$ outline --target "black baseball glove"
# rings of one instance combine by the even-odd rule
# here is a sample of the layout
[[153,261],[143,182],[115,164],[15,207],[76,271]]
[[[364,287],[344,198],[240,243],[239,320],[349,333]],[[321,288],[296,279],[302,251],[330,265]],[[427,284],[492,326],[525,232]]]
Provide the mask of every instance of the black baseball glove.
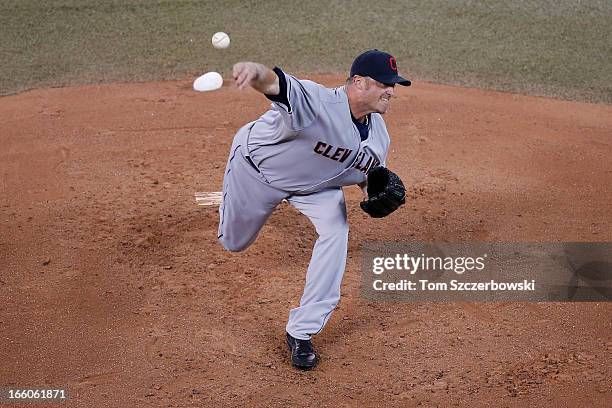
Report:
[[367,176],[367,187],[368,199],[361,202],[360,207],[373,218],[381,218],[390,214],[405,203],[405,188],[401,180],[395,173],[384,167],[379,166],[370,170]]

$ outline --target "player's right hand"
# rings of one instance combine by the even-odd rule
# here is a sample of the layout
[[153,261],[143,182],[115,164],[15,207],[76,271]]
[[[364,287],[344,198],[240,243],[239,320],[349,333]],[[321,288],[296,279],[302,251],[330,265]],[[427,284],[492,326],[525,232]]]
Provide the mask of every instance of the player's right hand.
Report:
[[268,95],[278,95],[280,91],[279,78],[275,72],[267,67],[261,64],[253,62],[238,62],[233,67],[233,78],[238,89],[243,89],[249,86],[261,93]]
[[238,89],[243,89],[249,86],[252,86],[252,83],[258,79],[259,73],[258,68],[256,63],[250,62],[237,62],[233,67],[233,76],[236,85]]

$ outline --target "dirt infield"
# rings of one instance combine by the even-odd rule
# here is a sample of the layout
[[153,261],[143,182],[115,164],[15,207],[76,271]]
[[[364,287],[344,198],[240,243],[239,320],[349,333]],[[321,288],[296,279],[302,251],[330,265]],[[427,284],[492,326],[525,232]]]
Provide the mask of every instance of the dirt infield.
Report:
[[[299,300],[315,234],[307,219],[285,203],[278,208],[251,249],[239,254],[226,253],[216,241],[217,206],[197,207],[194,192],[219,192],[228,149],[236,128],[262,113],[269,103],[253,91],[240,92],[230,88],[204,94],[193,93],[189,81],[38,90],[0,99],[0,182],[0,386],[67,388],[71,399],[64,406],[87,407],[331,406],[600,407],[612,405],[612,303],[369,303],[359,297],[361,244],[368,241],[513,242],[612,241],[612,164],[612,107],[419,83],[399,91],[386,118],[392,140],[388,164],[406,181],[410,200],[399,212],[384,220],[368,219],[359,209],[360,193],[356,187],[346,189],[351,235],[341,304],[324,331],[313,340],[322,360],[314,372],[298,372],[290,367],[283,337],[288,312]],[[341,83],[342,76],[313,77],[328,85]]]

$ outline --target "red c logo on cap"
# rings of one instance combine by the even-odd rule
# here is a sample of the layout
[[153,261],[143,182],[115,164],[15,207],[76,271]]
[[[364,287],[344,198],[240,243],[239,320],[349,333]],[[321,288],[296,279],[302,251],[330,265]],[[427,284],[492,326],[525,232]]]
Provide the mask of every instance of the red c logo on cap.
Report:
[[392,70],[397,71],[397,67],[395,58],[394,57],[390,57],[389,59],[389,63]]

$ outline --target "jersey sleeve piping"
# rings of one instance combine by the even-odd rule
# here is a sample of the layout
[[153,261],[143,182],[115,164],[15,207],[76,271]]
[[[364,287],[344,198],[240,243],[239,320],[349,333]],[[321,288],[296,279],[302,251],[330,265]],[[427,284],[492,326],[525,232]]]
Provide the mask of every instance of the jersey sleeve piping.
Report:
[[289,93],[288,84],[284,73],[279,67],[274,67],[273,71],[275,72],[279,79],[279,86],[280,90],[278,95],[271,95],[265,94],[266,98],[273,102],[279,103],[284,105],[287,109],[288,113],[291,113],[291,106],[288,97]]

